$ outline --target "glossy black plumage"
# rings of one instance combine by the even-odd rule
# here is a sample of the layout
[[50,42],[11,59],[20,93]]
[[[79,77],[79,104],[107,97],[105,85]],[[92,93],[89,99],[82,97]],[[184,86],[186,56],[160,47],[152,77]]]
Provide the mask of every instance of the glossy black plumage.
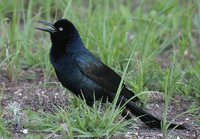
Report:
[[[69,21],[65,19],[62,19],[53,24],[42,21],[38,21],[41,23],[52,27],[47,29],[40,28],[36,28],[50,33],[52,45],[50,52],[50,60],[55,70],[58,79],[62,84],[65,87],[71,91],[78,96],[84,96],[88,105],[92,105],[94,103],[94,99],[102,99],[104,103],[106,99],[111,102],[113,101],[120,82],[122,78],[117,74],[110,68],[103,63],[97,58],[90,53],[85,47],[81,39],[77,30],[73,24]],[[133,114],[138,117],[147,125],[152,128],[161,128],[161,121],[145,111],[138,107],[135,103],[138,99],[138,97],[136,97],[126,104],[126,108]],[[120,103],[117,104],[124,104],[126,101],[134,96],[134,93],[128,89],[124,84],[119,98]],[[185,128],[181,125],[171,124],[170,128],[177,126],[180,130]],[[129,114],[126,118],[132,118]],[[127,114],[124,110],[123,115]]]

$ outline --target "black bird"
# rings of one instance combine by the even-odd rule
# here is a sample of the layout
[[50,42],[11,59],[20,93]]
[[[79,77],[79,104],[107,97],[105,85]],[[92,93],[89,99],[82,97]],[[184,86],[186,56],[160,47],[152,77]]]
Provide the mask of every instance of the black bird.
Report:
[[[50,61],[53,66],[58,79],[62,84],[66,88],[73,92],[76,95],[82,97],[83,95],[88,105],[92,105],[94,102],[94,98],[97,100],[101,99],[104,103],[107,99],[110,103],[114,100],[119,84],[122,78],[110,68],[103,63],[90,52],[84,45],[77,30],[73,24],[69,20],[65,19],[62,19],[53,24],[43,21],[38,21],[38,22],[48,26],[51,28],[35,28],[43,31],[50,33],[52,45],[50,52]],[[160,129],[162,121],[143,110],[134,103],[139,100],[138,97],[136,97],[130,101],[126,104],[124,112],[121,114],[126,115],[127,120],[132,117],[129,113],[127,114],[127,109],[134,115],[139,117],[145,124],[151,128],[156,128]],[[122,105],[126,103],[128,100],[134,96],[133,92],[126,88],[124,83],[119,97],[118,104]],[[170,127],[171,128],[185,129],[184,125],[171,124]]]

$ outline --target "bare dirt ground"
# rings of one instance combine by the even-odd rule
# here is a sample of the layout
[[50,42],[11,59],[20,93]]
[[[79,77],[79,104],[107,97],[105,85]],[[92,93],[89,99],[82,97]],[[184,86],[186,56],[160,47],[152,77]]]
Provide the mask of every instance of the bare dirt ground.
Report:
[[[0,92],[2,92],[1,97],[1,104],[3,111],[3,115],[2,117],[7,119],[10,117],[6,117],[7,113],[7,107],[14,102],[17,102],[22,110],[30,108],[33,110],[54,111],[53,105],[64,107],[65,108],[67,107],[72,96],[55,80],[47,84],[43,84],[44,80],[43,74],[41,69],[31,69],[22,71],[19,81],[15,84],[10,82],[6,77],[5,73],[1,72],[0,77]],[[197,118],[200,113],[200,111],[195,114],[198,116],[194,116],[194,114],[185,114],[182,116],[177,118],[174,122],[186,125],[190,130],[177,130],[169,131],[168,138],[175,138],[196,139],[200,139],[200,126],[197,126]],[[160,130],[150,129],[143,124],[143,123],[138,120],[136,125],[135,122],[132,126],[128,127],[129,132],[125,135],[120,136],[115,138],[127,138],[148,139],[157,139],[162,138],[162,134]],[[168,116],[170,121],[171,120],[178,115],[188,110],[191,106],[194,101],[190,99],[184,98],[181,96],[176,96],[173,100],[169,107],[169,111]],[[153,95],[150,101],[146,107],[147,110],[154,115],[160,118],[162,117],[163,108],[164,106],[164,102],[161,95],[161,97],[158,95]],[[14,129],[12,132],[14,138],[20,138],[23,136],[19,136],[20,129]],[[59,138],[57,137],[51,137],[54,138]]]

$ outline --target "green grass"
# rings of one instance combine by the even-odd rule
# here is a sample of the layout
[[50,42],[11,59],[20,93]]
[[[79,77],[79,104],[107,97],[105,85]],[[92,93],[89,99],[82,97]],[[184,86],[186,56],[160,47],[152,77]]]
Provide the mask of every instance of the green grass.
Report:
[[97,103],[92,107],[87,106],[87,104],[83,101],[78,98],[75,98],[73,104],[70,108],[70,109],[65,110],[61,108],[56,108],[55,114],[51,114],[42,112],[37,112],[29,111],[28,118],[29,116],[29,121],[27,125],[27,128],[32,130],[32,132],[41,133],[53,133],[68,137],[69,138],[75,138],[73,137],[83,138],[81,137],[90,138],[94,137],[96,138],[105,137],[109,138],[109,137],[124,133],[125,127],[126,126],[131,123],[129,122],[131,121],[126,121],[120,120],[119,115],[121,111],[119,108],[114,110],[112,109],[112,105],[104,105],[104,110],[102,110],[103,105],[101,103]]
[[[31,68],[42,68],[44,79],[44,85],[56,77],[49,61],[50,40],[48,35],[37,31],[33,28],[40,26],[35,22],[38,20],[53,22],[61,18],[66,18],[72,21],[78,29],[86,47],[91,51],[105,63],[121,75],[124,75],[124,80],[134,92],[141,93],[140,98],[146,102],[148,101],[148,94],[140,92],[157,91],[164,92],[165,100],[164,124],[163,133],[167,132],[166,118],[168,106],[172,97],[176,95],[180,95],[191,98],[198,101],[200,98],[200,50],[199,46],[200,32],[200,2],[197,0],[192,1],[172,0],[144,0],[140,1],[124,0],[120,1],[112,0],[107,1],[97,0],[75,1],[69,0],[61,1],[45,0],[41,1],[37,0],[11,0],[0,2],[0,71],[13,83],[17,83],[22,76],[22,69]],[[71,111],[59,109],[54,115],[43,113],[36,113],[36,115],[43,115],[37,120],[51,124],[52,120],[57,120],[59,126],[54,128],[38,125],[43,131],[48,130],[51,132],[61,132],[72,138],[74,135],[83,136],[99,137],[106,136],[113,136],[120,131],[125,130],[124,122],[119,123],[117,119],[120,110],[115,110],[117,111],[107,117],[106,112],[111,108],[107,108],[103,117],[99,116],[99,107],[92,109],[83,104],[82,113],[87,112],[91,114],[82,121],[79,126],[75,126],[72,119],[80,120],[80,113],[75,110],[80,107],[73,107]],[[59,116],[68,122],[69,131],[62,129]],[[4,124],[0,120],[0,132],[3,136],[6,130]],[[103,122],[97,134],[95,130],[96,122]],[[106,127],[107,118],[115,118]],[[86,125],[90,121],[90,127],[92,131],[88,131]],[[92,117],[98,116],[96,120],[90,119],[86,119]],[[117,128],[110,129],[111,125]],[[34,138],[34,135],[30,135],[30,138]],[[194,108],[199,106],[194,104]],[[74,117],[69,116],[74,113]],[[40,139],[40,136],[35,137]]]

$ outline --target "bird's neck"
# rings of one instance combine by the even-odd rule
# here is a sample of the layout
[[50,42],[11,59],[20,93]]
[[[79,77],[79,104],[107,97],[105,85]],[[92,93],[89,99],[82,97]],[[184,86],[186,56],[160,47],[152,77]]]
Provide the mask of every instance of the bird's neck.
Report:
[[85,48],[83,43],[80,37],[75,37],[77,38],[72,39],[66,43],[65,44],[63,43],[52,43],[52,46],[50,52],[51,62],[55,61],[64,55],[76,53],[77,51],[84,50]]

